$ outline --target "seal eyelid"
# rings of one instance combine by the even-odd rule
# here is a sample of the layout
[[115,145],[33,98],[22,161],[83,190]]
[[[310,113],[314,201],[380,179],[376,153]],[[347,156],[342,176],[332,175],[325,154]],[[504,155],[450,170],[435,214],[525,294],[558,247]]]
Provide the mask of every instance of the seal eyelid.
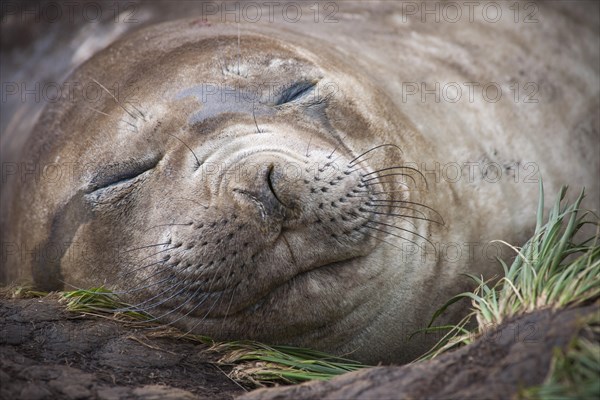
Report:
[[303,81],[297,82],[293,84],[287,88],[283,90],[275,104],[277,106],[281,105],[297,100],[312,91],[316,87],[317,81]]
[[131,181],[146,172],[155,168],[163,157],[154,157],[141,160],[140,161],[136,160],[126,162],[111,164],[101,168],[95,176],[91,180],[87,192],[90,193],[113,186],[120,185]]

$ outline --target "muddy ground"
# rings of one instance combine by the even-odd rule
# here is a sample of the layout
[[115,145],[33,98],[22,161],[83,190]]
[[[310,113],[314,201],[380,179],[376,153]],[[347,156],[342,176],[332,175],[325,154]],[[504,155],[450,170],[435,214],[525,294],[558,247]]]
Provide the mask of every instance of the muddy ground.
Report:
[[579,332],[585,315],[599,311],[598,304],[556,313],[542,311],[511,321],[498,331],[492,331],[472,345],[441,356],[433,361],[400,367],[379,367],[344,375],[329,382],[318,382],[249,392],[226,376],[227,368],[213,365],[218,356],[207,351],[207,346],[179,338],[159,337],[150,330],[103,318],[69,312],[53,296],[29,299],[3,299],[0,303],[0,398],[7,399],[231,399],[242,395],[242,399],[358,399],[451,398],[502,399],[514,397],[522,388],[540,384],[548,373],[553,347],[564,347]]

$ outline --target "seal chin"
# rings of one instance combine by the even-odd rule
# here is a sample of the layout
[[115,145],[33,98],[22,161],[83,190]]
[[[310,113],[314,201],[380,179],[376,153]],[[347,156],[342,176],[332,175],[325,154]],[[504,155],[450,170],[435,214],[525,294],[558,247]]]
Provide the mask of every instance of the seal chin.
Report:
[[[357,312],[363,305],[372,301],[370,294],[378,286],[382,287],[381,270],[364,267],[370,256],[352,258],[315,266],[309,270],[301,272],[276,286],[266,293],[250,302],[240,309],[236,307],[238,296],[237,291],[225,292],[218,300],[213,298],[214,302],[226,304],[228,308],[218,311],[198,312],[197,309],[182,318],[182,310],[165,310],[161,320],[179,326],[188,331],[211,336],[219,341],[243,337],[247,339],[267,341],[271,343],[282,343],[302,345],[312,342],[313,347],[317,347],[317,341],[308,338],[315,335],[330,335],[332,330],[352,335],[356,331],[364,329],[372,315],[363,314],[364,310]],[[376,316],[378,311],[376,306],[373,310]],[[342,342],[344,338],[337,338]]]

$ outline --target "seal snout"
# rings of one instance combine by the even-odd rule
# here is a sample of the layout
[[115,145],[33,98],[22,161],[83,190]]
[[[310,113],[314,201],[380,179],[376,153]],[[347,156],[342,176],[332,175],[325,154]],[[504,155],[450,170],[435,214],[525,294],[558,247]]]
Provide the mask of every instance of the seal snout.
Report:
[[[278,175],[275,171],[275,166],[274,162],[268,162],[263,164],[247,165],[248,168],[240,168],[239,179],[235,179],[235,187],[231,190],[241,207],[247,207],[249,203],[256,208],[260,217],[263,221],[272,220],[272,221],[281,222],[285,216],[287,207],[277,193],[277,187]],[[256,171],[248,175],[248,170]],[[246,173],[242,172],[246,169]]]

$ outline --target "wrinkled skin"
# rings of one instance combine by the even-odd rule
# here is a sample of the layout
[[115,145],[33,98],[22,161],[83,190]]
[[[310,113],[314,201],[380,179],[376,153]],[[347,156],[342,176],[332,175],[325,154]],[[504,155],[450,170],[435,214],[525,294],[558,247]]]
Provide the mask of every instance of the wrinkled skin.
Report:
[[[417,25],[418,35],[394,34],[394,22],[388,14],[370,14],[357,6],[356,15],[382,21],[379,33],[352,35],[353,27],[339,24],[352,41],[320,25],[306,35],[300,27],[201,23],[193,19],[149,25],[95,55],[67,80],[102,86],[102,100],[91,102],[80,93],[48,106],[23,144],[19,159],[45,166],[57,162],[73,166],[68,178],[19,180],[12,176],[3,190],[2,230],[6,258],[3,281],[29,280],[46,290],[104,285],[163,322],[218,339],[248,339],[313,347],[369,362],[406,362],[430,346],[432,338],[407,339],[409,334],[426,325],[433,313],[447,298],[469,287],[464,271],[491,277],[500,273],[494,255],[510,258],[510,250],[488,243],[496,238],[519,245],[533,230],[540,173],[547,193],[555,194],[561,184],[589,188],[589,208],[597,209],[598,119],[591,111],[598,106],[598,49],[593,50],[594,34],[550,8],[542,15],[574,45],[560,50],[580,55],[577,59],[551,51],[556,44],[542,26],[531,32],[515,25],[464,24],[441,32]],[[534,104],[510,101],[491,103],[478,99],[470,105],[404,99],[402,82],[495,80],[512,73],[517,60],[534,79],[549,81],[556,95]],[[485,160],[503,167],[502,179],[466,178],[456,180],[430,173],[436,162],[444,166]],[[116,81],[120,90],[116,99],[107,93]],[[455,320],[462,310],[455,309],[442,321]],[[463,252],[456,257],[447,255],[454,245]],[[15,244],[35,251],[19,253]],[[239,94],[253,93],[251,101]]]

